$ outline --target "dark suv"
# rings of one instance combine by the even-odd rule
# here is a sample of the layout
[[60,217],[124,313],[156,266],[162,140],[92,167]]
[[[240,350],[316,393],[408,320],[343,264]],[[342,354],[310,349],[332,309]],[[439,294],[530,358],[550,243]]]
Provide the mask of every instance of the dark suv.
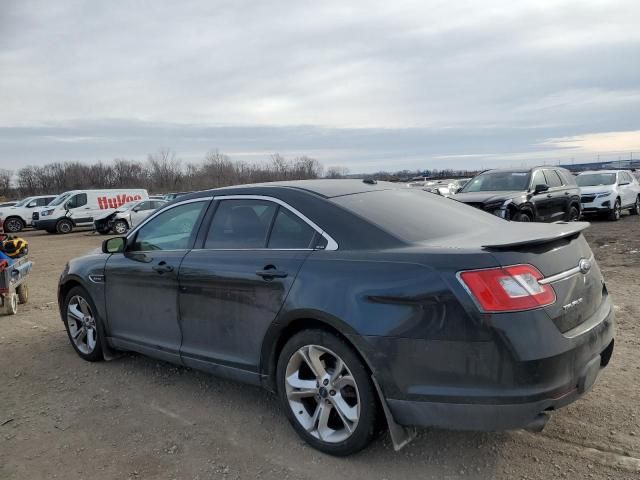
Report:
[[481,209],[508,220],[529,222],[534,221],[548,222],[561,221],[577,221],[581,213],[580,191],[572,174],[566,169],[555,167],[536,167],[531,169],[489,170],[475,177],[462,188],[459,193],[451,197],[456,200]]

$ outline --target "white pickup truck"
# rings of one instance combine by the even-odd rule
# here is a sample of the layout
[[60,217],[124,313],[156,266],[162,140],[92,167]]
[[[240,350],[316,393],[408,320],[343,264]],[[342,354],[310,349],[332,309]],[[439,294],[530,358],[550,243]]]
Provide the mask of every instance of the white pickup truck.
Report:
[[32,214],[35,208],[47,206],[52,200],[56,198],[56,195],[43,195],[41,196],[33,196],[25,198],[20,201],[13,206],[9,207],[0,208],[0,219],[5,232],[10,233],[15,233],[20,231],[32,224]]

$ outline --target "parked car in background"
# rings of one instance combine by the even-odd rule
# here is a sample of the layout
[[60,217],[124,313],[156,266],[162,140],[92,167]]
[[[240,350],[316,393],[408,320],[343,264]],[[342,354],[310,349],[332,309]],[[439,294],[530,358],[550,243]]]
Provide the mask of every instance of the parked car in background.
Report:
[[56,197],[48,206],[35,209],[32,215],[32,222],[34,229],[45,230],[49,233],[69,233],[76,227],[93,226],[95,217],[104,213],[113,211],[124,204],[136,200],[148,199],[147,191],[143,189],[109,189],[105,190],[76,190],[65,192]]
[[582,171],[576,178],[577,183],[581,190],[582,211],[584,215],[591,215],[595,214],[605,216],[614,222],[620,219],[622,209],[628,209],[632,215],[640,214],[640,185],[629,171],[621,170]]
[[417,425],[472,430],[512,429],[532,424],[543,425],[549,412],[574,401],[589,390],[614,350],[614,310],[597,263],[581,231],[589,224],[517,224],[436,195],[384,182],[347,180],[312,180],[222,188],[188,195],[157,211],[125,236],[104,240],[102,252],[70,260],[61,275],[58,292],[60,312],[73,349],[86,361],[100,360],[108,349],[130,350],[277,391],[284,412],[297,433],[313,447],[332,455],[348,455],[365,447],[375,435],[382,414],[390,425]]
[[151,200],[164,200],[164,195],[154,194],[156,195],[149,195],[148,199],[149,198]]
[[0,208],[15,206],[18,202],[19,201],[9,201],[5,202],[0,202]]
[[41,196],[32,196],[21,200],[11,207],[0,207],[0,218],[2,221],[2,225],[6,233],[16,233],[32,225],[32,216],[33,212],[36,208],[46,206],[57,197],[54,195],[43,195]]
[[557,167],[537,167],[528,169],[491,170],[478,175],[471,180],[456,194],[451,198],[491,213],[504,219],[522,222],[532,222],[577,221],[581,213],[580,192],[575,179],[568,170]]
[[164,195],[163,195],[162,199],[168,202],[173,200],[181,196],[189,194],[194,192],[189,191],[187,192],[178,192],[168,193]]
[[449,194],[452,195],[457,193],[469,182],[470,178],[464,178],[462,179],[456,179],[452,181],[449,185]]
[[107,234],[113,231],[117,234],[121,235],[125,233],[130,229],[136,226],[157,209],[167,204],[165,200],[155,200],[149,199],[147,200],[140,200],[127,203],[118,208],[112,212],[104,213],[96,217],[94,223],[96,231],[102,234]]

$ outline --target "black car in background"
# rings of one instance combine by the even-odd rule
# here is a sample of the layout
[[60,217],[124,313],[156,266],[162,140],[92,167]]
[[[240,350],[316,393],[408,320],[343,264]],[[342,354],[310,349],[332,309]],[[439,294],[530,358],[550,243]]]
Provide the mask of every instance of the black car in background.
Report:
[[495,170],[487,171],[473,178],[452,198],[458,201],[483,210],[505,219],[523,222],[533,222],[577,221],[581,214],[580,190],[572,174],[566,169],[555,167],[536,167],[531,169]]
[[547,412],[572,402],[588,391],[612,355],[614,330],[614,310],[597,263],[581,232],[588,223],[542,224],[510,222],[431,193],[383,182],[347,180],[313,180],[222,188],[183,196],[150,216],[126,236],[105,240],[102,251],[71,260],[61,275],[58,294],[60,312],[73,348],[84,360],[99,360],[112,349],[133,351],[277,391],[285,414],[299,435],[316,448],[333,455],[347,455],[367,446],[385,418],[394,436],[399,425],[418,425],[470,430],[510,429],[544,422]]

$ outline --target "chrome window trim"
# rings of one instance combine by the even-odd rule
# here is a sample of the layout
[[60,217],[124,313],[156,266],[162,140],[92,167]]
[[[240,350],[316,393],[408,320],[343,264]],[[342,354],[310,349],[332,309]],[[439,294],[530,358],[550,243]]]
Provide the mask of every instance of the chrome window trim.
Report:
[[186,204],[193,203],[201,201],[210,201],[214,198],[211,195],[206,197],[200,197],[192,199],[182,201],[177,203],[173,203],[162,208],[154,213],[148,217],[141,223],[129,232],[129,233],[124,237],[128,239],[137,233],[137,231],[157,216],[164,212],[176,207]]
[[[582,272],[579,265],[572,268],[554,275],[543,278],[537,282],[542,285],[549,284],[568,279]],[[588,261],[593,262],[594,260],[594,255],[592,254]]]
[[[311,227],[327,241],[327,245],[323,250],[335,251],[339,247],[336,241],[327,233],[311,220],[299,211],[287,203],[277,198],[263,195],[236,195],[218,195],[213,197],[214,201],[231,200],[260,200],[273,202],[285,208],[309,225]],[[263,248],[239,249],[212,249],[206,248],[200,250],[218,250],[222,251],[245,250],[263,250],[298,251],[310,251],[319,250],[314,248],[304,249],[295,248],[287,249]]]

